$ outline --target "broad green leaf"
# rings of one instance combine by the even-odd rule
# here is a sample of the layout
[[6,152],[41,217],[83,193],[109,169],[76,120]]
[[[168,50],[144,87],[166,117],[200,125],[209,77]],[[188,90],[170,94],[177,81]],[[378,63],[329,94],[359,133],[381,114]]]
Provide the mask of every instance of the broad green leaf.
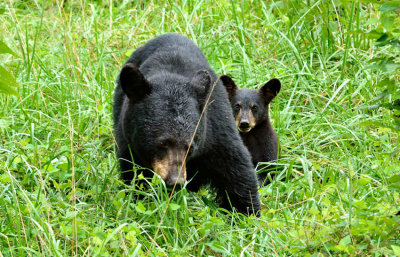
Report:
[[383,70],[389,73],[391,73],[396,70],[396,69],[400,67],[400,65],[395,63],[388,63],[384,65],[384,69]]
[[112,201],[114,206],[118,208],[121,208],[122,204],[120,201],[112,200],[114,201]]
[[97,111],[101,112],[104,108],[105,107],[101,104],[98,104],[96,107]]
[[136,205],[135,206],[136,211],[140,213],[144,213],[146,210],[145,206],[141,203],[143,202],[138,201]]
[[313,205],[310,209],[309,212],[311,215],[315,215],[319,214],[319,211],[317,207],[315,206],[317,205]]
[[395,4],[391,4],[385,3],[379,8],[379,11],[383,12],[387,12],[394,11],[399,7],[398,5],[396,6]]
[[1,175],[0,178],[0,182],[5,183],[5,184],[11,182],[11,178],[8,173],[5,173]]
[[[399,38],[400,36],[400,29],[396,28],[391,31],[391,32],[394,37]],[[395,19],[395,24],[400,24],[400,19]]]
[[385,34],[381,34],[383,35],[377,39],[376,42],[382,42],[380,43],[385,42],[386,42],[389,37],[390,36],[386,33],[383,33]]
[[0,119],[0,129],[6,129],[10,126],[10,122],[11,123],[9,119]]
[[11,73],[4,68],[5,67],[0,66],[0,92],[8,94],[12,94],[18,96],[18,92],[14,89],[11,87],[17,87],[19,86],[17,82]]
[[18,92],[12,88],[8,86],[1,83],[0,84],[0,93],[2,93],[12,95],[19,96]]
[[11,50],[4,42],[0,40],[0,54],[7,53],[15,56],[18,57],[18,55]]
[[351,239],[350,235],[347,236],[341,239],[339,244],[342,245],[349,245],[351,243]]
[[[381,0],[358,0],[354,2],[364,3],[368,3],[383,4],[383,1]],[[385,0],[386,4],[391,5],[395,5],[399,6],[400,5],[400,1],[399,3],[398,0],[392,0],[390,1],[386,1]],[[343,2],[352,2],[355,0],[343,0]]]
[[367,33],[365,33],[365,36],[369,39],[377,39],[381,37],[383,33],[376,31],[377,30],[373,30]]
[[400,182],[400,174],[398,174],[391,176],[388,180],[389,182],[394,183]]
[[364,210],[368,209],[368,207],[365,202],[366,201],[361,200],[359,201],[357,201],[353,202],[353,205],[359,208]]
[[101,245],[102,244],[102,240],[97,236],[94,236],[93,239],[92,238],[94,244],[97,245]]
[[378,24],[380,22],[379,19],[373,18],[371,19],[370,19],[367,21],[365,25]]
[[124,198],[125,196],[125,191],[119,191],[116,196],[115,199],[119,200]]
[[225,250],[225,248],[223,244],[221,242],[217,241],[213,241],[212,243],[208,244],[213,250],[219,252]]
[[130,55],[136,50],[134,49],[129,49],[125,52],[125,56],[128,57],[132,56]]
[[391,31],[393,27],[394,21],[394,17],[392,16],[385,16],[381,18],[381,20],[382,24],[387,31]]
[[180,205],[174,203],[170,203],[169,206],[169,208],[173,211],[178,210],[180,207]]
[[369,181],[373,180],[369,177],[367,176],[361,176],[361,177],[359,181],[359,185],[363,186],[369,183],[371,182]]
[[393,251],[396,256],[400,257],[400,247],[395,245],[390,246],[392,247]]
[[130,243],[134,245],[135,243],[136,245],[137,240],[136,236],[136,232],[134,231],[129,231],[126,235],[125,237]]

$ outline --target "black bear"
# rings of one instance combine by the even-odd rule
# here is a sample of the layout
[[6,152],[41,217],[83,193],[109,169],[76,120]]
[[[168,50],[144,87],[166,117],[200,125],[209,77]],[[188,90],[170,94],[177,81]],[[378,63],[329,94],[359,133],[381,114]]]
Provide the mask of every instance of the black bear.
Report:
[[181,185],[188,181],[187,189],[196,191],[203,185],[209,183],[217,190],[217,197],[221,207],[228,209],[232,206],[241,213],[259,215],[260,205],[256,177],[249,152],[244,145],[237,131],[229,102],[228,95],[222,83],[210,67],[205,57],[199,48],[186,37],[171,33],[154,38],[136,50],[131,56],[120,72],[115,90],[113,110],[115,132],[122,179],[129,184],[134,176],[134,164],[140,166],[145,176],[152,176],[150,169],[159,175],[168,186]]
[[[247,147],[251,154],[254,166],[261,170],[271,170],[276,167],[273,165],[258,165],[259,162],[267,162],[276,161],[278,153],[278,137],[270,122],[269,115],[269,103],[274,99],[281,89],[281,84],[279,80],[275,78],[270,80],[258,90],[250,89],[239,89],[231,78],[224,74],[221,78],[228,93],[232,107],[236,125],[244,143]],[[268,172],[257,173],[259,184],[260,186],[265,185]]]

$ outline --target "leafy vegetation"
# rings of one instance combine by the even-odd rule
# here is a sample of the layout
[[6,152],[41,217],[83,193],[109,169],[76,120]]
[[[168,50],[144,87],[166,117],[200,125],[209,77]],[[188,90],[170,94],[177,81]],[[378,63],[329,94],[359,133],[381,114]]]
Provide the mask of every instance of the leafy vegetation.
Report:
[[[5,256],[205,256],[400,256],[400,216],[395,215],[400,209],[399,114],[399,6],[397,1],[380,2],[369,0],[358,1],[292,0],[270,1],[183,1],[68,1],[55,3],[44,1],[9,1],[0,4],[0,20],[1,40],[22,57],[13,59],[7,54],[0,57],[20,83],[19,97],[0,94],[0,255]],[[225,213],[213,204],[213,195],[207,188],[197,193],[180,190],[171,196],[158,177],[152,180],[150,190],[140,190],[124,185],[119,179],[113,134],[111,110],[114,82],[121,66],[132,51],[153,37],[168,32],[177,32],[187,36],[198,44],[217,73],[232,75],[241,87],[256,87],[274,76],[280,78],[283,84],[282,91],[272,105],[271,116],[283,147],[276,178],[260,191],[263,206],[260,218]]]
[[[365,33],[366,37],[375,40],[375,45],[379,47],[385,47],[390,46],[389,51],[383,51],[375,56],[369,62],[372,64],[367,68],[378,70],[378,80],[377,85],[383,92],[375,98],[376,104],[369,108],[374,108],[383,107],[393,111],[392,121],[388,124],[380,123],[376,124],[378,125],[391,128],[393,130],[400,131],[400,90],[398,86],[398,81],[395,71],[399,69],[400,65],[398,63],[398,55],[400,48],[400,2],[393,2],[385,3],[379,7],[380,15],[379,19],[374,17],[368,21],[367,24],[378,24],[375,28],[371,29],[368,33]],[[395,150],[398,151],[399,147]]]
[[[0,65],[0,93],[11,94],[18,95],[17,91],[12,87],[14,87],[18,86],[18,84],[15,79],[13,75],[10,72]],[[0,40],[0,54],[10,54],[16,56],[17,56],[4,42]]]

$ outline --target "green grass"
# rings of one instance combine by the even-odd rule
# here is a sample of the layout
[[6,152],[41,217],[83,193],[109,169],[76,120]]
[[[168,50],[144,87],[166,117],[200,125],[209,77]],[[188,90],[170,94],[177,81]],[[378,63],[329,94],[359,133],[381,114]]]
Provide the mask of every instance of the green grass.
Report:
[[[122,1],[69,1],[55,4],[44,1],[11,1],[0,2],[0,38],[22,57],[2,55],[0,59],[18,79],[20,97],[0,95],[0,227],[0,256],[299,256],[376,256],[400,254],[400,218],[394,215],[400,208],[399,171],[398,132],[389,128],[363,125],[390,122],[390,112],[385,109],[366,109],[383,90],[377,86],[379,71],[368,69],[370,59],[391,52],[389,48],[378,48],[361,33],[370,30],[367,20],[378,16],[377,7],[368,4],[352,3],[337,5],[337,1],[190,1]],[[258,87],[274,76],[282,80],[282,91],[272,105],[271,116],[282,146],[278,179],[260,190],[262,212],[259,218],[221,212],[213,204],[213,194],[206,188],[197,194],[183,190],[174,193],[168,206],[169,193],[156,177],[150,189],[141,192],[120,182],[112,125],[112,102],[114,82],[122,65],[132,51],[150,39],[165,32],[177,32],[191,38],[203,51],[217,74],[230,74],[241,87]],[[392,75],[398,85],[400,73],[397,68]]]

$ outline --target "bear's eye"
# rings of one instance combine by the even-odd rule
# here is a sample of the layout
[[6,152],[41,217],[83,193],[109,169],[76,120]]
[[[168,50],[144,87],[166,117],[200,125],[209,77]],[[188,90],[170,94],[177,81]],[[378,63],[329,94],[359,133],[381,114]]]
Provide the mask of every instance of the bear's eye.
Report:
[[235,104],[234,107],[235,112],[236,111],[240,110],[241,107],[240,104]]
[[176,142],[174,139],[170,138],[160,138],[158,141],[158,146],[161,148],[168,148],[173,146],[177,143]]
[[158,143],[161,148],[166,148],[169,144],[169,142],[165,140],[166,141],[159,141],[159,143]]
[[251,107],[251,110],[254,112],[256,112],[258,109],[259,108],[255,105]]
[[193,152],[193,146],[191,146],[188,151],[188,156],[190,156]]

